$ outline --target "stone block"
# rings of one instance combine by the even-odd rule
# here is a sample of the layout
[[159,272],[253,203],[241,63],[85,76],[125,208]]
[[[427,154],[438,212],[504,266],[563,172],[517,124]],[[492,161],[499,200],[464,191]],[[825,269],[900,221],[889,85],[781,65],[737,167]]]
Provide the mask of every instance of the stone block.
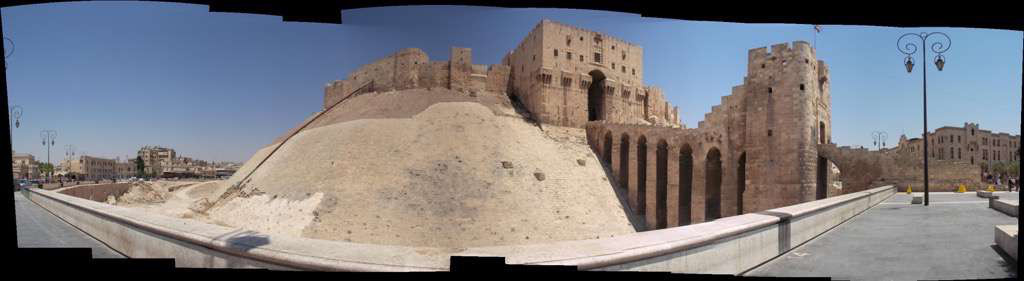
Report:
[[982,190],[978,190],[980,191],[977,191],[977,196],[983,198],[993,198],[998,199],[999,197],[992,192]]
[[1018,217],[1019,207],[1019,200],[998,199],[990,198],[990,208],[997,210],[1006,214],[1013,217]]
[[912,199],[911,204],[922,204],[923,200],[923,196],[919,195],[914,195]]
[[999,248],[1012,257],[1016,261],[1018,258],[1017,249],[1018,251],[1018,225],[997,225],[995,228],[995,241]]

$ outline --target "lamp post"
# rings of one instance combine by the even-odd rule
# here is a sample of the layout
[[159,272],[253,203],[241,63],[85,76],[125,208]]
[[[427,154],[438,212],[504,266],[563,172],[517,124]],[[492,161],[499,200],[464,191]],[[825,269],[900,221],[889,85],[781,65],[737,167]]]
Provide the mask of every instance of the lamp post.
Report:
[[[915,33],[908,33],[901,36],[897,41],[897,47],[899,51],[907,55],[904,60],[904,64],[908,73],[912,71],[914,64],[913,54],[915,54],[918,48],[915,40],[908,40],[905,45],[900,45],[904,38],[915,38],[920,39],[922,52],[922,61],[926,60],[928,48],[924,48],[927,43],[929,38],[934,35],[940,35],[935,37],[938,41],[933,41],[930,47],[935,54],[934,63],[939,71],[943,70],[945,59],[942,54],[950,48],[951,40],[948,35],[940,32],[935,32],[927,33],[923,32],[919,34]],[[923,120],[924,126],[923,140],[924,150],[922,151],[924,162],[924,205],[928,207],[929,203],[928,162],[928,143],[927,134],[928,130],[927,123],[927,88],[926,71],[927,67],[922,67],[923,103],[923,108],[924,116]],[[946,40],[941,41],[942,37]]]
[[876,147],[877,150],[880,150],[885,147],[885,142],[887,138],[887,133],[883,131],[875,131],[871,133],[874,141],[873,143]]
[[12,154],[14,150],[13,141],[13,129],[20,127],[20,119],[23,111],[21,106],[16,105],[9,109],[9,120],[12,122],[9,128],[10,133],[10,137],[12,152]]
[[50,166],[50,170],[47,179],[48,181],[52,176],[52,172],[53,166],[50,160],[50,149],[55,143],[55,139],[57,135],[57,132],[53,130],[44,130],[40,132],[40,136],[42,139],[42,144],[47,147],[47,162]]

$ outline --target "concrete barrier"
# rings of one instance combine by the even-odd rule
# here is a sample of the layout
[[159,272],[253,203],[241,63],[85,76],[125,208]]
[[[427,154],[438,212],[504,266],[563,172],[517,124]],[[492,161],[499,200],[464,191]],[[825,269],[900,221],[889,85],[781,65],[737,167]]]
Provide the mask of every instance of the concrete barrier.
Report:
[[1018,225],[997,225],[995,228],[995,241],[999,248],[1009,255],[1015,260],[1018,260]]
[[782,254],[881,202],[896,192],[894,187],[886,186],[873,189],[761,212],[728,217],[704,223],[600,239],[565,241],[540,244],[482,247],[454,249],[376,245],[268,235],[208,224],[193,220],[166,217],[138,210],[114,206],[43,190],[30,190],[29,199],[127,256],[135,258],[174,258],[178,267],[253,267],[279,269],[350,271],[447,271],[450,256],[502,256],[511,264],[572,265],[584,270],[664,271],[694,273],[739,274]]
[[125,193],[130,189],[131,185],[130,183],[109,183],[105,184],[94,184],[73,186],[54,190],[57,192],[64,194],[99,202],[105,202],[109,196],[119,197]]
[[1018,217],[1019,205],[1019,200],[997,199],[989,199],[989,207],[996,210],[1004,213],[1010,216]]
[[993,194],[995,193],[993,192],[981,190],[978,190],[977,192],[977,196],[983,198],[994,198],[998,199],[999,197]]

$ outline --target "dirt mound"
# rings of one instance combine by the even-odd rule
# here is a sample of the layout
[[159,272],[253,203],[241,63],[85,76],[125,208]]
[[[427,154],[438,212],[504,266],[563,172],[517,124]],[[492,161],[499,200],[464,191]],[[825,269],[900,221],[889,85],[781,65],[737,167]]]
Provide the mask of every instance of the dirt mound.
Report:
[[153,204],[165,202],[168,196],[169,190],[165,187],[163,185],[149,182],[138,182],[133,184],[126,193],[121,196],[116,198],[116,204],[122,205],[123,204]]
[[[499,96],[470,97],[443,89],[428,91],[421,89],[361,96],[351,103],[336,107],[286,142],[243,184],[238,184],[275,146],[262,149],[229,180],[221,184],[192,188],[189,193],[202,193],[209,198],[226,198],[207,211],[211,220],[256,231],[362,243],[459,248],[463,247],[537,243],[552,241],[601,238],[635,232],[623,206],[598,160],[586,144],[583,130],[564,128],[546,133],[517,114],[507,99]],[[373,107],[385,107],[386,114],[373,111]]]

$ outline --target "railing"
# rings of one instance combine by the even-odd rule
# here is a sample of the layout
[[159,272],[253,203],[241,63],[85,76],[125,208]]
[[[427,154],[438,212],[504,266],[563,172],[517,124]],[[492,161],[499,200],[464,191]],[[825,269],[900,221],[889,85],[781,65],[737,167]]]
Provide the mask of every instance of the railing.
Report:
[[380,245],[263,234],[204,223],[196,220],[173,218],[149,213],[143,210],[114,206],[44,190],[27,190],[27,198],[121,253],[133,258],[174,258],[179,267],[261,267],[265,268],[343,271],[426,271],[447,270],[450,256],[502,256],[511,264],[570,265],[586,270],[665,271],[695,273],[739,274],[785,253],[870,208],[895,193],[895,187],[887,186],[860,192],[754,213],[722,218],[715,221],[599,239],[560,241],[538,244],[477,247],[456,250],[439,248]]

